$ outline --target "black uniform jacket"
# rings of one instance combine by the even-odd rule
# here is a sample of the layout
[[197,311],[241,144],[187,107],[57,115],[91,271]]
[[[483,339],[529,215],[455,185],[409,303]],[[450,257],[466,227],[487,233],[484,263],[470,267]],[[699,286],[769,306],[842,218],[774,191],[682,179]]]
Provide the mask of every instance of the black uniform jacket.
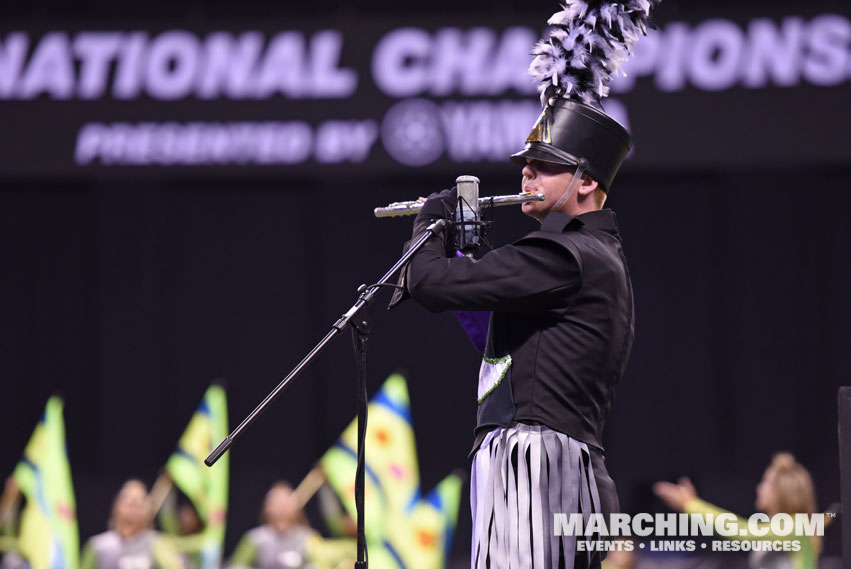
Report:
[[[432,312],[454,309],[492,311],[485,360],[511,357],[511,363],[502,380],[479,401],[476,448],[488,430],[516,422],[542,424],[602,450],[602,430],[627,361],[634,334],[632,289],[614,213],[607,209],[572,217],[558,212],[547,215],[539,231],[534,231],[513,244],[494,249],[477,260],[465,257],[447,258],[441,239],[432,239],[414,256],[407,270],[406,285],[412,297]],[[423,217],[415,225],[415,236],[432,220]]]

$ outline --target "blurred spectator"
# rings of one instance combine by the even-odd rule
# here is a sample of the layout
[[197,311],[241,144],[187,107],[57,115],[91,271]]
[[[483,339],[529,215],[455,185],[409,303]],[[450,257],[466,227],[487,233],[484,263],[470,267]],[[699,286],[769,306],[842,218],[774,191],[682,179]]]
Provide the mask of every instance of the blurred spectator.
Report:
[[96,535],[89,540],[83,550],[80,569],[183,569],[183,565],[177,552],[170,540],[152,529],[153,516],[148,499],[148,493],[144,484],[137,480],[130,480],[123,485],[114,502],[109,523],[109,531]]
[[202,565],[202,551],[204,544],[204,523],[194,506],[189,502],[183,502],[176,507],[173,531],[166,531],[180,554],[184,569],[199,569]]
[[184,536],[201,533],[204,529],[204,524],[196,510],[191,503],[186,502],[179,505],[178,510],[178,524],[179,534]]
[[[816,510],[815,490],[809,472],[788,453],[778,453],[773,459],[756,488],[755,508],[771,516],[783,513],[793,515],[800,513],[813,515]],[[820,537],[792,535],[778,536],[769,531],[763,536],[753,535],[748,529],[747,521],[736,517],[735,540],[800,540],[800,550],[791,552],[753,551],[750,558],[750,566],[755,569],[816,569],[821,545]],[[654,485],[654,493],[671,508],[682,512],[719,515],[725,511],[698,498],[696,491],[689,478],[679,478],[678,484],[659,482]],[[766,524],[760,524],[760,530],[769,529]]]
[[291,486],[285,482],[277,482],[268,492],[264,501],[262,517],[263,525],[248,531],[240,541],[229,562],[230,569],[317,569],[332,568],[348,560],[350,566],[355,557],[354,541],[348,539],[342,540],[325,540],[308,526],[303,511]]

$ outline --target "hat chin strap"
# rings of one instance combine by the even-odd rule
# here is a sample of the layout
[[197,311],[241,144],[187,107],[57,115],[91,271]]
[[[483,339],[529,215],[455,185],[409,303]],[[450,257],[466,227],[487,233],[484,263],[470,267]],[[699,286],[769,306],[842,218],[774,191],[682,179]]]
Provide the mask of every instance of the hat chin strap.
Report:
[[582,177],[587,167],[587,162],[585,159],[581,159],[571,181],[560,197],[558,199],[548,210],[548,214],[554,211],[558,211],[568,200],[582,181]]

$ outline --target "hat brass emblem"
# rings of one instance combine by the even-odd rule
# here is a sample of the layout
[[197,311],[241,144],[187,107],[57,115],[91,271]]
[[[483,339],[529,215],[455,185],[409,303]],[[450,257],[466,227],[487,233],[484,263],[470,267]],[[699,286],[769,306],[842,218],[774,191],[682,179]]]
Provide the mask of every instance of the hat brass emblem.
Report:
[[542,113],[536,122],[528,136],[525,142],[551,143],[551,138],[549,124],[547,120],[546,113]]

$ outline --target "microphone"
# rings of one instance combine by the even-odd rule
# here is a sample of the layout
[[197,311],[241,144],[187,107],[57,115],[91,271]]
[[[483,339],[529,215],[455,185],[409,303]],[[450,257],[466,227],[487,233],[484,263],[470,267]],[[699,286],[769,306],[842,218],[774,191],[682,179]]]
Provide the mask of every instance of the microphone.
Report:
[[455,211],[456,237],[458,250],[465,254],[470,254],[477,249],[480,243],[481,229],[481,223],[479,205],[479,179],[474,176],[463,175],[456,178],[457,196],[457,205]]

